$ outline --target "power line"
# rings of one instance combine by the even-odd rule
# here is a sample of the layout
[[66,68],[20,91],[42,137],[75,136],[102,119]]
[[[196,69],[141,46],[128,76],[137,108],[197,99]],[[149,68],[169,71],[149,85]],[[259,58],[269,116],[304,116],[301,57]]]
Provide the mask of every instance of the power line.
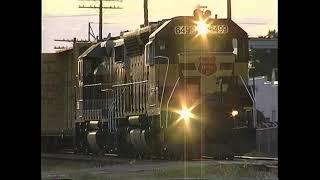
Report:
[[73,47],[66,46],[54,46],[54,49],[63,50],[73,49],[71,48]]
[[[105,9],[124,9],[122,7],[118,6],[106,6],[101,8]],[[87,6],[82,5],[81,7],[79,4],[79,8],[100,8],[100,6],[96,6],[94,5],[92,6],[93,5]]]
[[[94,6],[90,5],[90,6],[79,5],[79,8],[92,8],[97,9],[98,7],[99,11],[99,40],[101,41],[103,39],[102,34],[102,26],[103,22],[102,21],[103,13],[102,9],[122,9],[122,7],[118,6],[103,6],[103,1],[106,2],[122,2],[122,0],[78,0],[81,1],[99,1],[99,6],[95,6],[94,4]],[[89,39],[91,34],[90,29],[92,30],[91,25],[90,27],[90,22],[89,24]]]
[[[110,22],[112,23],[101,23],[104,24],[117,24],[119,23],[114,23]],[[97,22],[89,22],[92,24],[100,24]]]
[[[107,1],[112,2],[123,2],[123,0],[101,0],[104,1],[109,2]],[[101,1],[99,0],[78,0],[81,1]]]
[[[100,23],[93,22],[89,22],[88,25],[88,41],[92,41],[90,39],[92,36],[95,40],[99,40],[98,39],[95,35],[93,30],[91,24],[98,24]],[[114,23],[102,23],[105,24],[116,24]]]
[[265,25],[269,23],[257,23],[251,22],[253,23],[247,22],[249,23],[237,23],[240,24],[247,24],[260,25]]
[[54,39],[54,41],[67,42],[90,42],[87,40],[78,40],[74,38],[75,39],[66,39],[62,38],[64,39]]
[[41,18],[63,18],[72,17],[76,17],[91,16],[98,16],[95,14],[85,14],[81,15],[82,14],[78,15],[54,15],[44,16]]

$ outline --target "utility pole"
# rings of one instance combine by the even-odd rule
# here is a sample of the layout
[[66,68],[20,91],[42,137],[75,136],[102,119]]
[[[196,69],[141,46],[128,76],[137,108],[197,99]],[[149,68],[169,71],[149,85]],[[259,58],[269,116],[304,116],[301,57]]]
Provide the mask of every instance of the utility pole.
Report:
[[231,20],[231,0],[227,0],[227,19],[230,20]]
[[148,21],[148,0],[144,0],[144,26],[148,26],[149,22]]
[[73,39],[54,39],[54,41],[65,42],[69,42],[73,43],[80,42],[90,42],[86,40],[79,40],[75,38]]
[[254,120],[253,124],[254,128],[256,127],[257,123],[257,116],[256,107],[255,90],[255,51],[253,47],[250,47],[249,52],[250,50],[250,62],[248,70],[249,70],[249,75],[251,71],[253,80],[252,86],[252,90],[253,102],[254,103],[253,106],[253,122]]
[[103,17],[102,10],[102,6],[103,8],[102,4],[102,0],[100,0],[99,7],[99,38],[100,42],[102,39],[102,22],[103,24],[102,19],[103,21],[102,15]]
[[95,36],[91,27],[91,23],[93,22],[89,22],[88,25],[88,41],[90,41],[90,37],[93,36],[94,39],[95,37]]
[[[90,40],[91,36],[94,40],[98,40],[98,36],[95,36],[94,32],[92,28],[91,24],[98,24],[100,23],[93,22],[89,22],[88,25],[88,41],[91,42],[91,38]],[[104,24],[115,24],[113,23],[101,23]]]
[[250,51],[250,58],[249,71],[249,75],[250,73],[253,79],[253,85],[252,83],[253,89],[253,96],[255,96],[255,53],[253,47],[251,47],[249,51]]
[[95,5],[93,6],[89,5],[91,6],[86,6],[82,5],[81,7],[79,4],[79,8],[88,8],[99,9],[99,34],[98,38],[99,36],[99,41],[102,41],[103,38],[102,33],[103,16],[103,14],[102,10],[105,9],[122,9],[122,7],[116,6],[103,6],[103,1],[108,2],[112,1],[115,2],[121,2],[124,0],[78,0],[81,1],[99,1],[99,6],[95,6]]

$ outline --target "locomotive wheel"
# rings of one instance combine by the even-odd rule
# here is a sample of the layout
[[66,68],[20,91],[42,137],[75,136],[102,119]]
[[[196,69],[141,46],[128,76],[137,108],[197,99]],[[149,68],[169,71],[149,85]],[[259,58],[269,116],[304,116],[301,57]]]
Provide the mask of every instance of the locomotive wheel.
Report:
[[228,159],[226,160],[234,160],[234,154],[230,153],[231,154],[227,154],[226,158]]
[[187,154],[185,158],[185,154],[181,154],[180,159],[182,161],[189,161],[190,159],[189,155]]
[[89,155],[89,148],[86,146],[84,146],[83,153],[83,155]]
[[220,153],[219,153],[217,157],[217,160],[233,160],[233,155],[232,154]]
[[142,154],[140,154],[139,157],[140,160],[143,160],[144,159],[144,155]]
[[145,159],[150,160],[152,160],[152,156],[150,154],[146,154],[145,157]]
[[230,160],[234,160],[234,156],[228,156],[227,159]]
[[225,160],[225,159],[226,155],[225,157],[224,153],[220,153],[219,156],[219,160]]
[[174,155],[171,153],[167,153],[165,157],[166,157],[166,160],[174,160]]
[[140,160],[140,154],[138,153],[136,153],[134,157],[134,159]]
[[223,160],[223,157],[221,153],[216,153],[218,154],[215,154],[213,159],[216,160]]
[[134,153],[130,153],[129,156],[131,159],[135,159],[136,158],[136,154]]
[[103,157],[104,153],[101,149],[100,151],[94,153],[92,154],[99,157]]
[[75,148],[74,147],[73,154],[78,154],[78,150],[79,149]]
[[172,155],[172,160],[176,161],[180,159],[179,158],[177,155],[173,154]]
[[169,160],[170,158],[170,154],[165,150],[167,149],[163,149],[161,154],[160,155],[156,155],[156,157],[158,157],[163,160]]
[[163,156],[165,160],[173,160],[174,158],[174,157],[172,153],[167,152],[164,156]]
[[177,160],[180,161],[184,161],[184,154],[182,153],[178,155],[177,156]]

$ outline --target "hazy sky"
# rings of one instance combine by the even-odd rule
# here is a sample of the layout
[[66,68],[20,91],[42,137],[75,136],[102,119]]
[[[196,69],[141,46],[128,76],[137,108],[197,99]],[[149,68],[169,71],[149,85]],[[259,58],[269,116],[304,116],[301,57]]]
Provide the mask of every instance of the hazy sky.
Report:
[[[52,40],[56,38],[69,38],[78,37],[86,40],[88,36],[88,22],[98,22],[98,9],[81,9],[77,7],[80,5],[94,5],[98,6],[100,2],[90,1],[68,0],[42,0],[42,52],[54,52],[53,46],[58,45],[70,45],[72,44],[59,43]],[[278,0],[232,0],[232,19],[248,32],[251,37],[262,35],[266,35],[269,29],[277,29],[278,17]],[[149,0],[149,21],[155,21],[176,16],[188,15],[192,15],[193,11],[197,4],[206,5],[211,10],[213,15],[218,13],[218,17],[226,18],[226,0]],[[110,31],[113,35],[119,35],[120,30],[134,29],[138,28],[140,24],[143,24],[143,0],[123,0],[123,3],[115,2],[104,2],[104,6],[113,5],[124,7],[120,10],[113,10],[105,9],[104,14],[103,21],[111,24],[105,24],[103,32],[104,36]],[[94,23],[93,28],[97,36],[98,33],[98,25]],[[263,23],[261,24],[245,24],[247,23]]]

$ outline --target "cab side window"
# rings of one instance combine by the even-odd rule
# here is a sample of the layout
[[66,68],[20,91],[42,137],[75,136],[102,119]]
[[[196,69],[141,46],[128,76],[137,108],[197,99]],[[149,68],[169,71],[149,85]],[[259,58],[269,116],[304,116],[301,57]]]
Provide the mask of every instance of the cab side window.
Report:
[[124,45],[116,47],[115,48],[115,62],[122,62],[124,59]]
[[145,46],[145,64],[148,65],[146,64],[150,65],[154,64],[154,60],[155,50],[153,41],[148,42]]

